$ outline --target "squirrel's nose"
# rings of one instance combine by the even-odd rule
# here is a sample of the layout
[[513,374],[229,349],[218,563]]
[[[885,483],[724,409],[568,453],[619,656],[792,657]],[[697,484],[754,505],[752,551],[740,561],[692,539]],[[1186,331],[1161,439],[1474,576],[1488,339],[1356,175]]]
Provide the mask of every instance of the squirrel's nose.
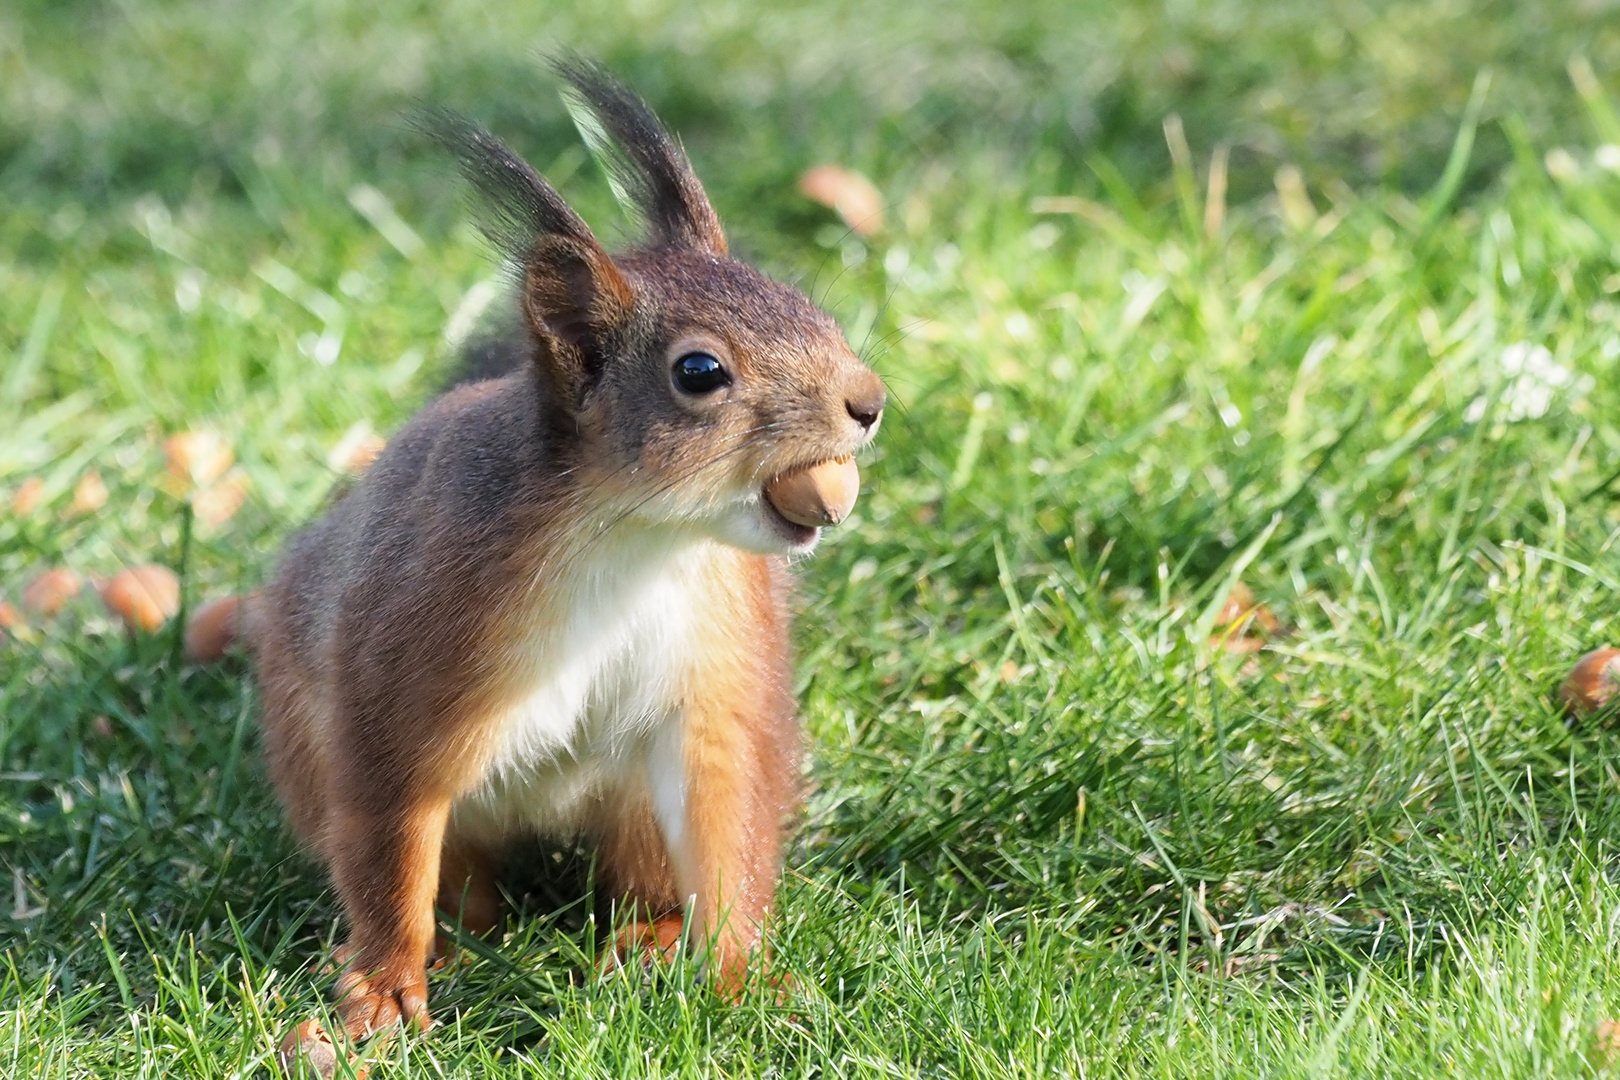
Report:
[[886,402],[886,391],[882,382],[875,374],[868,372],[862,386],[846,394],[846,411],[864,429],[870,431],[880,418]]

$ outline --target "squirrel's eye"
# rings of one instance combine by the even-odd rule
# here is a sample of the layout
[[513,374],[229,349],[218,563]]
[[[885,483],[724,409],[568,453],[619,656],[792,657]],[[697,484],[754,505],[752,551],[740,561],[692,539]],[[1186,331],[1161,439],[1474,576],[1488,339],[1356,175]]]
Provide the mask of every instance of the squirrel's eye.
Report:
[[731,377],[719,360],[708,353],[694,352],[683,355],[674,364],[674,379],[678,387],[685,393],[697,395],[707,394],[730,384]]

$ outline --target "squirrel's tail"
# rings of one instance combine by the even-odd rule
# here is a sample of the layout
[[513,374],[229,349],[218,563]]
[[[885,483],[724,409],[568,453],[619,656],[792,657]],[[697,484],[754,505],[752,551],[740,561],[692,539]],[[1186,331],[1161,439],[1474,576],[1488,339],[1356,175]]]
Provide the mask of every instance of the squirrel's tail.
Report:
[[[253,646],[252,629],[254,610],[262,600],[257,590],[246,594],[233,594],[205,603],[190,617],[184,636],[186,658],[192,663],[207,664],[216,662],[234,645]],[[458,368],[444,389],[448,390],[462,385],[499,377],[533,362],[536,344],[513,317],[495,324],[463,344]]]
[[231,646],[240,643],[251,646],[250,625],[254,606],[260,601],[259,593],[255,591],[244,595],[233,594],[206,603],[194,613],[187,626],[184,638],[186,658],[194,663],[206,664],[218,661]]
[[503,326],[465,342],[461,347],[459,366],[446,386],[446,390],[472,383],[500,377],[534,362],[536,346],[531,337],[518,326]]

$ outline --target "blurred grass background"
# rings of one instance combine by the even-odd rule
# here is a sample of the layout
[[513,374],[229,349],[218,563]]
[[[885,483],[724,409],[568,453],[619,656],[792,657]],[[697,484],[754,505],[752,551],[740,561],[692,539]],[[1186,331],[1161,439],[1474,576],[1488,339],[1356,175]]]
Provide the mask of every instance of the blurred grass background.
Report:
[[241,196],[268,159],[328,184],[398,174],[423,148],[397,121],[402,106],[420,98],[458,106],[522,141],[558,152],[571,142],[562,112],[533,62],[534,51],[569,44],[605,61],[654,99],[699,155],[724,149],[732,168],[708,170],[711,185],[744,199],[780,189],[807,161],[830,156],[885,172],[994,152],[1014,175],[1038,151],[1065,177],[1082,175],[1088,155],[1107,154],[1135,182],[1162,180],[1166,164],[1160,121],[1179,112],[1194,145],[1232,144],[1235,197],[1253,196],[1282,161],[1310,160],[1315,178],[1426,188],[1445,159],[1477,71],[1491,66],[1497,80],[1470,172],[1476,187],[1507,163],[1510,147],[1490,120],[1517,115],[1536,138],[1555,144],[1581,133],[1561,73],[1578,50],[1603,72],[1620,63],[1613,5],[1601,2],[1239,3],[870,4],[823,2],[772,4],[495,5],[469,1],[378,6],[311,0],[280,5],[20,0],[3,16],[0,157],[8,197],[48,190],[94,202],[130,190],[181,200],[200,183]]
[[[563,891],[532,883],[508,938],[433,983],[441,1030],[395,1046],[376,1075],[1569,1076],[1610,1072],[1620,1000],[1619,745],[1603,723],[1568,726],[1548,693],[1580,652],[1615,634],[1620,463],[1620,10],[1602,3],[760,5],[14,2],[0,14],[0,597],[13,601],[49,565],[98,576],[151,560],[181,569],[192,600],[263,578],[277,545],[342,482],[344,446],[393,430],[453,363],[452,340],[495,274],[449,172],[400,119],[419,100],[463,108],[527,153],[607,236],[620,219],[534,55],[567,44],[605,60],[680,131],[738,248],[827,303],[895,392],[858,514],[803,570],[801,682],[812,746],[808,807],[785,886],[776,955],[801,988],[792,1004],[719,1005],[679,969],[652,985],[587,979],[592,929]],[[279,1031],[319,1008],[336,907],[285,833],[255,757],[251,684],[239,664],[208,671],[176,664],[169,631],[129,639],[86,594],[0,643],[0,859],[13,899],[0,905],[0,1070],[10,1076],[264,1075]],[[163,438],[191,428],[218,431],[238,460],[246,504],[183,541],[188,486],[165,473]],[[889,225],[864,239],[793,189],[804,168],[829,160],[862,170],[884,194]],[[1240,577],[1280,625],[1223,628],[1222,600]],[[99,510],[77,498],[91,471],[108,490]]]

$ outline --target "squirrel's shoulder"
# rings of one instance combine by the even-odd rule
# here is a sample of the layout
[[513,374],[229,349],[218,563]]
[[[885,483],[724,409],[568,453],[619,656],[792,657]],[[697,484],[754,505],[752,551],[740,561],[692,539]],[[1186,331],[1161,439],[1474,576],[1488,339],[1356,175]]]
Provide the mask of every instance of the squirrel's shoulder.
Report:
[[409,538],[469,530],[478,534],[499,526],[518,504],[547,497],[542,488],[564,472],[557,448],[541,424],[538,382],[529,371],[523,370],[495,379],[457,386],[427,403],[394,435],[373,465],[307,532],[327,540],[350,535],[363,544],[384,542],[405,543]]
[[542,410],[538,380],[530,369],[522,369],[497,378],[457,385],[426,404],[398,431],[372,470],[397,482],[447,474],[448,478],[473,479],[459,474],[486,472],[504,465],[511,468],[536,466],[555,451],[540,424]]

